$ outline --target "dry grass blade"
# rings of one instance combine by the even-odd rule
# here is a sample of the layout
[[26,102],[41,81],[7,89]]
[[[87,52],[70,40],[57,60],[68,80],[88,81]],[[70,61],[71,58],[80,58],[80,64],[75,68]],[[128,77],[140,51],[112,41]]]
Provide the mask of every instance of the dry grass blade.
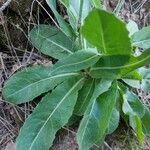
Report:
[[12,0],[7,0],[0,8],[0,13],[2,13],[10,4]]

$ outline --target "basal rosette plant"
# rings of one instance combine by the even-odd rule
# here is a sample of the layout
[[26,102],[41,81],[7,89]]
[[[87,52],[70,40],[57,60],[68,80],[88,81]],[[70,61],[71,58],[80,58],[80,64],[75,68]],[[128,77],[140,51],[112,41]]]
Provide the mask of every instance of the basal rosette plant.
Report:
[[[113,14],[100,9],[96,0],[88,1],[59,0],[66,8],[68,15],[68,20],[69,24],[60,16],[56,9],[56,5],[55,1],[47,0],[47,2],[54,13],[59,25],[59,29],[53,26],[47,25],[39,25],[32,29],[29,35],[32,44],[41,52],[58,60],[55,64],[47,67],[41,66],[33,66],[16,73],[6,82],[3,91],[3,95],[6,101],[15,104],[19,104],[31,101],[38,96],[45,93],[43,97],[30,116],[26,120],[22,128],[16,141],[16,150],[47,150],[51,147],[57,131],[68,123],[71,117],[75,115],[82,117],[76,136],[79,150],[87,150],[104,139],[106,135],[115,131],[119,124],[120,118],[124,119],[126,123],[130,125],[141,144],[143,144],[145,135],[150,135],[150,112],[148,108],[142,104],[137,95],[132,92],[131,87],[137,88],[146,92],[150,92],[150,69],[142,66],[149,65],[150,61],[150,27],[146,27],[139,31],[135,32],[131,31],[131,26],[127,26]],[[143,48],[143,52],[137,56],[135,47]],[[129,31],[130,29],[130,39],[129,36]]]

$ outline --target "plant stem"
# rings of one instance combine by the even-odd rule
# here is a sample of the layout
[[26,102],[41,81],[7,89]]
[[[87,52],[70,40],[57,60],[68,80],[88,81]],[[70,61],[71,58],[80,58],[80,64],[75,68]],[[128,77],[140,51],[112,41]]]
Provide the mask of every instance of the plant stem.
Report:
[[83,21],[82,23],[82,17],[83,5],[83,0],[80,0],[80,4],[79,17],[79,21],[78,19],[79,23],[80,24],[82,25]]

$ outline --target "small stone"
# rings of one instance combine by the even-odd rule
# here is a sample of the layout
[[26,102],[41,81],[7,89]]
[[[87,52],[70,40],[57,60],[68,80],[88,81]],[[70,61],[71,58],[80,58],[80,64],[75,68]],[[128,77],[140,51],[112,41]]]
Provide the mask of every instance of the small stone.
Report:
[[139,15],[133,14],[131,14],[131,18],[135,21],[138,21],[139,17],[140,19]]
[[9,142],[6,147],[5,150],[15,150],[15,144],[11,142]]
[[146,10],[147,9],[143,8],[141,10],[142,13],[146,12]]

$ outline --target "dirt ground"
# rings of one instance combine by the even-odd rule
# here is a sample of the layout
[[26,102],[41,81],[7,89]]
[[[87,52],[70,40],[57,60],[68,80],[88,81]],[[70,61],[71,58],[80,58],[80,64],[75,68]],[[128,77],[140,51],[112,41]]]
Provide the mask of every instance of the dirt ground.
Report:
[[[44,8],[50,13],[51,13],[48,7],[43,0],[12,0],[8,0],[10,2],[2,13],[0,9],[0,150],[15,150],[15,140],[18,134],[19,130],[22,125],[24,121],[33,110],[36,105],[36,102],[27,103],[17,106],[8,103],[3,99],[1,91],[5,81],[13,74],[19,70],[28,66],[31,66],[35,64],[39,64],[46,65],[50,63],[54,63],[52,59],[45,56],[38,52],[31,44],[28,40],[27,34],[34,25],[40,23],[45,23],[54,24],[48,17],[47,13]],[[121,18],[127,23],[130,19],[134,21],[138,24],[139,28],[150,25],[150,0],[110,0],[103,0],[102,4],[103,8],[109,11],[116,11]],[[111,149],[120,150],[127,150],[131,149],[138,150],[142,149],[136,140],[135,136],[133,135],[131,130],[124,126],[121,123],[119,128],[116,132],[111,135],[109,135],[101,146],[96,145],[91,149],[96,150],[113,150]],[[64,127],[57,135],[53,145],[52,150],[76,150],[77,146],[75,138],[76,131],[76,127]],[[150,106],[150,93],[145,93],[141,91],[137,90],[137,92],[142,101],[145,105]],[[145,150],[150,150],[150,138],[147,137],[145,140]],[[1,0],[0,1],[0,8],[1,8],[7,0]],[[60,6],[60,13],[65,14]]]

